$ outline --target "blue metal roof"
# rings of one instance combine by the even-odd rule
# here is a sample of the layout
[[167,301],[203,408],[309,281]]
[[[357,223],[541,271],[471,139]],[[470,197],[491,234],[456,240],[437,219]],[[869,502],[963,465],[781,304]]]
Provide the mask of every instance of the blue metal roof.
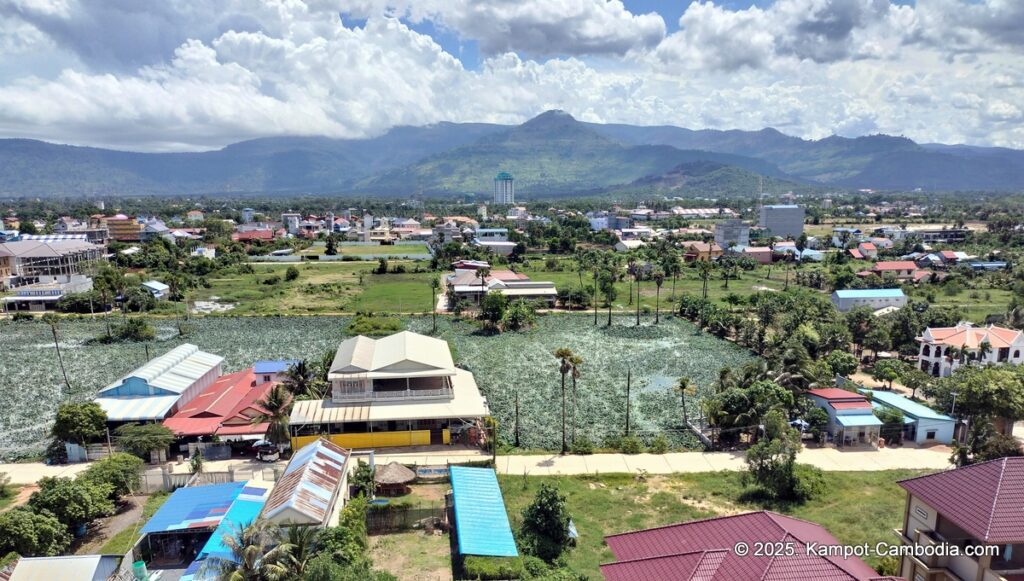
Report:
[[450,471],[459,554],[504,557],[514,557],[518,555],[500,488],[493,469],[456,466],[451,466]]
[[298,362],[298,360],[290,359],[284,360],[260,360],[255,362],[254,367],[254,373],[258,375],[263,374],[283,373]]
[[859,390],[863,393],[872,397],[872,400],[892,408],[898,409],[903,412],[905,416],[910,416],[914,418],[936,420],[954,422],[953,418],[939,413],[924,405],[892,392],[865,390]]
[[837,415],[836,419],[839,424],[844,427],[856,427],[881,426],[882,422],[873,414],[858,414],[856,415]]
[[181,488],[174,492],[140,531],[141,535],[191,528],[217,527],[245,485],[242,481],[222,484]]
[[902,289],[844,289],[834,291],[839,298],[895,298],[904,296]]
[[242,528],[256,520],[269,496],[270,490],[269,485],[265,486],[242,481],[242,487],[217,527],[180,579],[180,581],[194,581],[219,578],[215,566],[203,567],[209,557],[227,560],[234,560],[231,550],[223,543],[224,535],[233,536]]

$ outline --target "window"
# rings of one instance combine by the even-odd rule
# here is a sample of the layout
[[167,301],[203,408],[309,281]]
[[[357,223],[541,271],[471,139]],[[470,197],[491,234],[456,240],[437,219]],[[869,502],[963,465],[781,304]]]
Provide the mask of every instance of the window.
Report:
[[922,355],[925,356],[930,356],[930,346],[926,344],[924,344],[922,348]]
[[934,440],[936,437],[936,430],[928,430],[926,433],[926,440]]
[[263,382],[270,382],[271,380],[271,376],[269,375],[263,375]]

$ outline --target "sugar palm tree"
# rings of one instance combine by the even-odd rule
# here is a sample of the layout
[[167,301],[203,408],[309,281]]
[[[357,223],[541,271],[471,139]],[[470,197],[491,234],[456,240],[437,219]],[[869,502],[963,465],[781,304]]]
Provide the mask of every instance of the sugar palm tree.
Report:
[[612,310],[613,302],[617,295],[617,291],[615,285],[617,277],[614,270],[606,270],[601,275],[599,285],[607,305],[608,313],[607,325],[610,327],[612,323]]
[[269,423],[265,437],[272,443],[280,445],[288,442],[289,438],[288,430],[290,413],[292,405],[292,397],[288,390],[280,383],[272,387],[264,398],[256,402],[257,406],[262,407],[265,411],[252,418],[251,424]]
[[431,309],[433,320],[433,332],[436,333],[437,329],[437,292],[441,286],[439,278],[435,276],[431,278],[431,288],[432,294]]
[[660,320],[660,291],[665,279],[665,274],[663,270],[657,267],[653,272],[652,277],[656,286],[656,313],[655,324],[658,324]]
[[676,389],[680,394],[684,421],[684,426],[689,424],[686,403],[686,399],[688,395],[695,395],[695,388],[691,379],[687,377],[681,377],[678,381]]
[[634,268],[634,276],[636,284],[636,292],[637,296],[636,309],[636,326],[640,326],[641,288],[641,281],[643,269],[641,268]]
[[566,377],[572,369],[572,365],[571,360],[574,356],[572,350],[567,348],[560,348],[555,351],[554,355],[559,362],[559,371],[561,375],[561,381],[562,435],[561,450],[563,454],[568,451],[566,435]]
[[232,533],[223,535],[222,542],[230,551],[231,558],[215,556],[206,559],[202,567],[204,576],[212,575],[221,581],[271,581],[287,578],[292,572],[289,560],[291,545],[286,542],[279,542],[281,535],[279,528],[266,521],[259,519],[246,525],[238,525]]
[[980,364],[992,351],[992,345],[988,340],[984,340],[979,344],[977,352],[977,359]]
[[60,317],[54,313],[45,313],[42,318],[43,322],[50,326],[55,346],[57,358],[68,394],[70,397],[71,388],[63,361],[60,349],[58,329],[60,321]]
[[713,270],[713,265],[708,261],[700,261],[697,263],[698,273],[702,281],[702,298],[707,300],[708,290],[708,281],[711,275],[711,271]]
[[577,381],[581,376],[581,366],[584,360],[578,355],[574,355],[570,358],[572,387],[572,419],[571,442],[575,445],[575,437],[577,422]]
[[482,302],[483,298],[486,293],[485,289],[486,285],[487,278],[490,276],[491,272],[490,268],[479,268],[476,272],[476,277],[480,280],[481,292],[479,297],[479,301],[482,307]]

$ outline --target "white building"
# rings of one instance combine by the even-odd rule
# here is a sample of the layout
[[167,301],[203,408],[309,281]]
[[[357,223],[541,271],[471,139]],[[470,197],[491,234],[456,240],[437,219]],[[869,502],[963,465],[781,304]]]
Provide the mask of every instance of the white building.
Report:
[[906,305],[908,299],[901,289],[846,289],[833,291],[831,298],[832,302],[839,312],[846,312],[859,307],[866,307],[876,311],[883,308],[892,307],[900,308]]
[[502,171],[494,178],[494,188],[493,203],[497,205],[515,205],[515,196],[514,179],[510,173]]
[[995,365],[1009,364],[1018,365],[1024,362],[1024,334],[1020,331],[991,325],[987,327],[975,327],[969,323],[961,323],[954,327],[936,328],[929,328],[917,339],[920,344],[919,355],[919,365],[921,370],[935,377],[947,377],[962,364]]
[[765,205],[760,208],[759,226],[768,230],[772,236],[797,239],[803,232],[805,215],[804,207],[796,205]]
[[246,207],[241,211],[241,215],[242,223],[246,224],[254,222],[255,209]]

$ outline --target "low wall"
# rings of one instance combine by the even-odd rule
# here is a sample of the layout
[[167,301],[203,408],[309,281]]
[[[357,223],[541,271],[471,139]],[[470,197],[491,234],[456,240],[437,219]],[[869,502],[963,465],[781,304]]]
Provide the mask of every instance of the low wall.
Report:
[[292,449],[296,451],[305,446],[316,441],[321,437],[325,437],[333,443],[347,449],[368,449],[407,446],[430,445],[430,430],[414,430],[410,431],[359,433],[339,434],[327,436],[300,436],[292,438]]

